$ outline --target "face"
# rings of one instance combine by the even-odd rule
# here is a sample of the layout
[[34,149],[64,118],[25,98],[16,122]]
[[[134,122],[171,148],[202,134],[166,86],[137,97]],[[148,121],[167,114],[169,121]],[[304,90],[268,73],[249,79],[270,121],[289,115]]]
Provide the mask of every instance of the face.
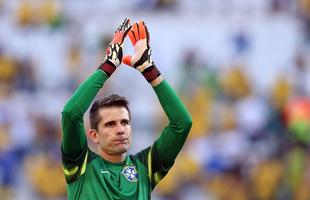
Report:
[[107,108],[100,108],[99,113],[101,120],[98,126],[98,130],[97,132],[95,141],[100,150],[110,155],[120,155],[125,153],[129,150],[131,143],[131,134],[132,132],[130,123],[129,114],[126,108],[122,107],[111,107]]

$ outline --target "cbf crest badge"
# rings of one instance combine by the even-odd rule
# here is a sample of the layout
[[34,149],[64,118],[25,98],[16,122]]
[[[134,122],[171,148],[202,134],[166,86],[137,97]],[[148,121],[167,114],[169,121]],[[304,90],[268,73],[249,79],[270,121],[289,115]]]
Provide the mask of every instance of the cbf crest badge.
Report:
[[123,168],[122,173],[126,178],[128,181],[133,182],[137,182],[138,180],[138,174],[136,169],[135,166],[127,166]]

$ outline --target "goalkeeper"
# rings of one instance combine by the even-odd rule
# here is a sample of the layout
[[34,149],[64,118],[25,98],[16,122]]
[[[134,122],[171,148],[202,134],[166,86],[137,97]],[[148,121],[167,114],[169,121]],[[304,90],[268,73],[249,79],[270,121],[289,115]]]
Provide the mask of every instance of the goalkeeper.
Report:
[[[163,177],[167,174],[186,139],[192,124],[191,117],[187,110],[172,88],[159,72],[151,58],[151,49],[149,45],[149,35],[146,25],[141,21],[130,26],[129,19],[125,19],[115,33],[112,41],[107,49],[104,61],[94,73],[85,81],[79,87],[64,107],[62,114],[62,126],[63,132],[61,144],[63,168],[67,184],[68,199],[113,200],[146,200],[151,198],[151,192]],[[127,100],[123,97],[114,94],[94,102],[90,110],[90,128],[87,132],[88,136],[96,144],[97,152],[93,152],[88,148],[83,121],[84,114],[105,82],[122,62],[137,69],[152,86],[170,122],[160,136],[151,146],[133,155],[126,155],[130,147],[132,134],[131,125],[131,116]],[[130,38],[135,50],[132,56],[123,56],[123,43],[126,36]]]

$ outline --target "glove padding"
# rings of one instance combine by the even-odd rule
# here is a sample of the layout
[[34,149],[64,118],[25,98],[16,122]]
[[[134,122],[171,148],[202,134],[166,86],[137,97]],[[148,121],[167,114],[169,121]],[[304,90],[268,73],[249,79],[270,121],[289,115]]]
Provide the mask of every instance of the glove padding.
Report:
[[139,21],[139,23],[134,23],[131,28],[131,29],[128,33],[128,35],[134,47],[134,55],[128,55],[124,56],[122,62],[127,65],[131,66],[140,71],[147,80],[149,82],[155,80],[159,75],[160,77],[160,73],[153,63],[151,56],[151,49],[149,44],[150,38],[148,30],[144,22],[143,21]]
[[105,58],[103,62],[99,67],[99,69],[103,70],[109,77],[112,74],[121,63],[123,56],[123,43],[127,33],[131,30],[130,21],[127,17],[118,28],[115,32],[113,38],[111,42],[106,50],[106,54]]

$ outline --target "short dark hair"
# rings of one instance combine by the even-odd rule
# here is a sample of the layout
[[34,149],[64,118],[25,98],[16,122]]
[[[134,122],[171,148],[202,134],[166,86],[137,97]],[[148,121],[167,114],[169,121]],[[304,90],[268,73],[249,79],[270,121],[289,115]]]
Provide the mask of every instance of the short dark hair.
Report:
[[97,130],[99,124],[101,120],[101,118],[99,114],[98,114],[100,109],[102,108],[119,107],[123,107],[127,109],[129,116],[130,119],[131,117],[131,112],[130,114],[129,104],[128,100],[124,97],[120,96],[116,94],[113,94],[101,99],[94,101],[94,102],[91,107],[89,117],[90,123],[90,127],[93,129]]

